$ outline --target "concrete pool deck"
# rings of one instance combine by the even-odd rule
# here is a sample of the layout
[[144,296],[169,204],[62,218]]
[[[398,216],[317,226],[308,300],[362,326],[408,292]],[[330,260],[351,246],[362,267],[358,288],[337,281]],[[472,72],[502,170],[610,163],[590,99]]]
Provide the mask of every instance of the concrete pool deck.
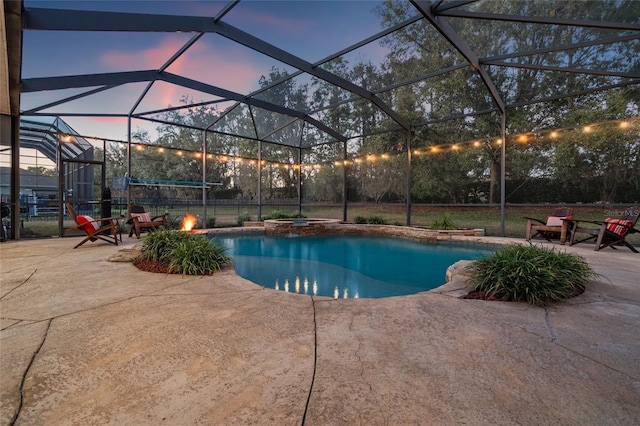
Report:
[[130,263],[107,261],[115,255],[131,249],[137,240],[124,237],[124,244],[116,247],[102,242],[91,243],[74,250],[77,238],[13,241],[0,244],[0,358],[0,425],[104,425],[214,425],[239,424],[278,425],[523,424],[628,425],[640,423],[640,256],[625,249],[595,252],[590,244],[558,248],[583,255],[606,280],[590,284],[583,295],[545,309],[522,304],[458,299],[459,280],[431,292],[394,298],[333,300],[264,289],[235,275],[231,268],[204,278],[141,272]]

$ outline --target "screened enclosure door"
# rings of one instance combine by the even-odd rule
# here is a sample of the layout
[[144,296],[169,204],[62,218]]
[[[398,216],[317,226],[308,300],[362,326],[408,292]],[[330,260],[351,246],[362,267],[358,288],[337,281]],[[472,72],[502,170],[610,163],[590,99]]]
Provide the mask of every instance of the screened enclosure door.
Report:
[[65,237],[65,228],[75,225],[64,204],[70,203],[78,215],[86,215],[96,218],[111,216],[110,209],[110,197],[105,199],[105,179],[104,163],[100,161],[84,160],[62,160],[59,179],[60,184],[59,197],[59,218],[59,234]]

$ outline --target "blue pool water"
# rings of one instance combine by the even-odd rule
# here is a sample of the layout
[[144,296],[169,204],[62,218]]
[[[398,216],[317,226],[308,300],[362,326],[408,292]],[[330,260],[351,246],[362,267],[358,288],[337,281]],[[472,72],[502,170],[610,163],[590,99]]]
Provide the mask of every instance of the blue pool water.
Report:
[[431,244],[398,238],[361,236],[304,236],[294,237],[247,234],[215,235],[216,241],[227,248],[237,274],[262,286],[289,292],[338,298],[378,298],[411,294],[432,289],[444,284],[446,268],[461,259],[472,260],[491,253],[493,248],[481,245]]

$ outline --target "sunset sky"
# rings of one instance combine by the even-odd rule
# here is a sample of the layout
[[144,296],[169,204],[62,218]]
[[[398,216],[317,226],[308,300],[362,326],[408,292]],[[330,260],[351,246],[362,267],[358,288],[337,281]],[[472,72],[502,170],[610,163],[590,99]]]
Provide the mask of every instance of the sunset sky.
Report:
[[[382,27],[374,9],[380,5],[380,1],[269,1],[243,0],[224,17],[223,21],[313,63],[380,31]],[[166,62],[180,47],[193,37],[194,33],[134,33],[25,31],[24,38],[22,76],[27,78],[156,69]],[[260,77],[269,73],[272,67],[293,72],[291,67],[235,43],[217,34],[206,34],[166,71],[244,94],[257,89]],[[55,8],[201,16],[213,17],[228,3],[217,1],[164,0],[110,1],[39,1],[25,0],[25,7]],[[55,107],[55,111],[127,113],[147,83],[134,83]],[[79,134],[123,140],[127,138],[126,118],[91,118],[63,117]],[[186,95],[197,101],[216,99],[210,95],[161,82],[155,84],[136,112],[146,111],[179,104],[180,98]],[[35,106],[87,91],[83,88],[37,93],[22,94],[21,109],[25,111]],[[376,41],[345,58],[378,63],[387,51]],[[153,134],[154,125],[135,119],[133,128],[147,129]]]

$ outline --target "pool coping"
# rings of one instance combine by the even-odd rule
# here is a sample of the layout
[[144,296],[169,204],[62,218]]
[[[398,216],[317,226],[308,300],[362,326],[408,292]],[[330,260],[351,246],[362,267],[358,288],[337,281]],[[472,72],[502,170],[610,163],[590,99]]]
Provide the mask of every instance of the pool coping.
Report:
[[[319,235],[344,234],[376,235],[402,237],[422,241],[432,241],[453,240],[460,237],[485,237],[485,228],[468,228],[452,230],[440,230],[423,227],[413,226],[366,224],[357,224],[338,221],[325,222],[328,226],[316,229],[312,225],[306,226],[295,225],[294,220],[280,220],[279,222],[273,221],[264,221],[286,225],[293,225],[289,227],[284,226],[280,228],[265,226],[264,222],[247,222],[241,227],[217,228],[198,229],[189,232],[200,233],[253,232],[263,232],[272,234]],[[311,219],[307,221],[327,219]],[[305,227],[310,232],[304,232]]]

